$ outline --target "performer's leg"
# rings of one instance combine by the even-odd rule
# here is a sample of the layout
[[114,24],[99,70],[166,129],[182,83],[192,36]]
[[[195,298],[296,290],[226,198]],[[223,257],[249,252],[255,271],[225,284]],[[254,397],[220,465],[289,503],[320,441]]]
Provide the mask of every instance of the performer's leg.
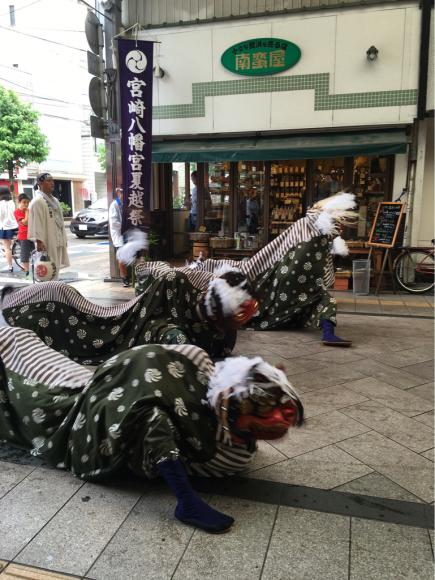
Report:
[[334,334],[334,329],[335,325],[331,320],[323,318],[321,321],[321,323],[323,330],[323,344],[329,346],[350,346],[352,343],[352,341],[342,339],[338,337]]
[[170,486],[177,499],[178,503],[174,513],[175,517],[182,522],[187,524],[196,526],[205,531],[211,533],[222,533],[228,531],[234,523],[234,519],[213,509],[200,499],[191,486],[181,461],[178,459],[174,461],[170,460],[157,464],[158,469]]

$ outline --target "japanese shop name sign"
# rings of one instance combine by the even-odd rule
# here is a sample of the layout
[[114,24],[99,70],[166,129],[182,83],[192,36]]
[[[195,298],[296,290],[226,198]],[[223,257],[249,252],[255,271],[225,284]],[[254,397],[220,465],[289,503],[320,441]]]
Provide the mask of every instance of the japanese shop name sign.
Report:
[[273,38],[258,38],[241,42],[232,46],[225,51],[221,58],[221,62],[224,67],[230,71],[240,75],[255,76],[273,74],[287,69],[296,64],[301,57],[301,51],[299,47],[293,43],[286,40]]
[[123,178],[123,209],[121,234],[134,227],[145,228],[150,226],[152,128],[153,42],[129,40],[120,40],[118,44],[121,106],[121,123],[122,135],[121,142]]

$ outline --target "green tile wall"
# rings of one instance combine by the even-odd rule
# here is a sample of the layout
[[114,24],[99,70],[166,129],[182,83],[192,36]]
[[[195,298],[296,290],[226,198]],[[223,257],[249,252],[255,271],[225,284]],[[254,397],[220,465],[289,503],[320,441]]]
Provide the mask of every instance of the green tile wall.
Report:
[[205,117],[205,97],[224,95],[315,89],[315,104],[314,109],[318,111],[323,110],[412,105],[417,104],[417,89],[329,95],[329,73],[316,74],[258,78],[198,83],[192,83],[192,104],[153,106],[153,119],[165,119],[199,117]]

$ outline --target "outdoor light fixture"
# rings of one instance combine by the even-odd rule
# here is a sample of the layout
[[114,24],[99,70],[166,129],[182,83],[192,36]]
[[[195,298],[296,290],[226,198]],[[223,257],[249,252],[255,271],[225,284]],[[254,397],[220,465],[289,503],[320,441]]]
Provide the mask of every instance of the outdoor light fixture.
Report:
[[157,78],[161,78],[163,77],[165,73],[158,63],[157,63],[153,70],[154,76]]
[[372,46],[367,50],[366,55],[367,53],[367,59],[370,61],[375,60],[377,57],[379,51],[373,46]]

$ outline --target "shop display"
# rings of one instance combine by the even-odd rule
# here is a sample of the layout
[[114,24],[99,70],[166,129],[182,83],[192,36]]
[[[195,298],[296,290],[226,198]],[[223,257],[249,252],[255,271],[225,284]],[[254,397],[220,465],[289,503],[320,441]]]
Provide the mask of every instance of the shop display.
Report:
[[362,157],[355,157],[354,162],[353,187],[359,207],[359,215],[357,237],[365,237],[369,236],[373,225],[379,203],[387,200],[386,195],[386,176],[387,160],[386,156],[366,156]]
[[313,197],[312,201],[315,203],[332,195],[343,190],[344,168],[344,158],[333,158],[331,159],[318,159],[314,160],[314,173],[313,178],[314,182]]
[[230,190],[229,186],[230,180],[230,163],[226,162],[205,163],[205,192],[204,224],[208,232],[217,233],[221,235],[226,235],[230,233],[229,214],[230,210],[229,206],[230,196]]
[[238,162],[238,192],[237,215],[237,231],[256,235],[263,233],[264,223],[264,202],[265,180],[265,163],[262,161],[255,161],[251,162]]
[[270,186],[269,241],[283,232],[302,216],[302,202],[306,189],[306,161],[283,161],[271,162]]

